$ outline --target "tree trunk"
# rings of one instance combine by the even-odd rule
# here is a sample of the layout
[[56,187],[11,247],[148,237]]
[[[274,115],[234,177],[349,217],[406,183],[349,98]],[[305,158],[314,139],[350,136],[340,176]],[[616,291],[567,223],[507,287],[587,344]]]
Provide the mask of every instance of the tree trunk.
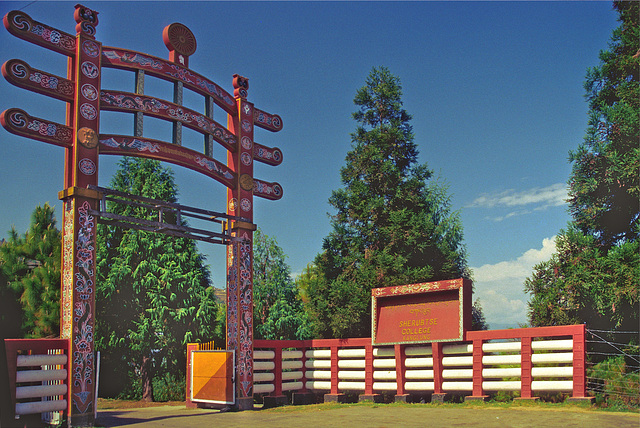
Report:
[[143,401],[150,402],[154,402],[151,369],[151,360],[148,356],[144,356],[141,369],[142,389],[142,397]]

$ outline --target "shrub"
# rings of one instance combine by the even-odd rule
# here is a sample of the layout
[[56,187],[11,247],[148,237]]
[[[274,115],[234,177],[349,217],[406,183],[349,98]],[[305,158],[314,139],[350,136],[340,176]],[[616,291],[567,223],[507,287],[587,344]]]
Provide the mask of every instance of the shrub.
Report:
[[635,369],[638,367],[628,367],[622,354],[605,360],[588,369],[589,390],[595,393],[597,403],[605,407],[620,408],[636,408],[640,406],[640,396],[638,392],[640,389],[640,373]]
[[177,376],[166,372],[163,376],[156,376],[153,380],[154,401],[158,402],[175,401],[185,401],[186,381],[185,376]]

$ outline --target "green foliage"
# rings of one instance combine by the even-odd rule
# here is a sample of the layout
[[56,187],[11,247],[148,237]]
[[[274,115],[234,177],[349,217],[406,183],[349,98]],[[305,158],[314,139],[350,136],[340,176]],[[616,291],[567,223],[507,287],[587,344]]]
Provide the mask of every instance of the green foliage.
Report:
[[4,337],[13,337],[39,338],[59,335],[61,240],[60,232],[57,228],[53,208],[46,203],[43,207],[39,206],[32,212],[30,228],[23,236],[19,236],[15,229],[11,230],[9,240],[0,244],[0,319]]
[[186,376],[176,376],[167,372],[163,376],[156,377],[153,381],[154,399],[159,402],[176,401],[185,401],[186,383]]
[[496,402],[504,403],[513,402],[514,398],[520,397],[519,391],[498,391],[491,394],[490,396],[491,401]]
[[346,164],[341,170],[341,177],[344,187],[333,192],[328,202],[337,211],[332,217],[332,232],[324,239],[323,252],[316,257],[314,269],[308,271],[304,287],[308,312],[315,325],[317,336],[332,337],[347,337],[366,336],[370,334],[370,301],[372,288],[463,277],[469,277],[462,238],[462,227],[457,213],[452,213],[446,187],[438,183],[427,183],[433,173],[426,166],[417,164],[418,153],[409,121],[411,117],[402,107],[400,80],[384,67],[372,69],[364,87],[357,91],[354,101],[359,110],[352,114],[358,125],[352,136],[352,150],[347,154]]
[[0,338],[23,338],[22,328],[23,310],[20,301],[20,294],[14,290],[13,284],[10,278],[15,278],[15,272],[22,270],[17,265],[18,258],[15,253],[15,241],[17,238],[17,232],[12,228],[11,233],[10,241],[0,241]]
[[328,325],[328,316],[329,312],[327,299],[320,298],[317,296],[323,296],[328,294],[328,285],[323,273],[319,267],[314,263],[310,263],[296,279],[296,285],[297,285],[310,328],[312,337],[322,337],[321,331],[323,327]]
[[[131,400],[138,401],[142,399],[143,391],[140,375],[133,370],[118,374],[117,378],[123,380],[118,386],[118,390],[112,396],[121,400]],[[100,391],[101,391],[100,395],[103,396],[104,387],[103,387],[101,379]],[[110,377],[113,377],[115,373],[111,370]]]
[[640,50],[639,2],[616,2],[613,7],[620,13],[621,26],[614,30],[609,49],[600,53],[600,66],[588,69],[585,87],[590,109],[590,118],[584,142],[570,156],[573,167],[569,183],[570,209],[573,219],[566,231],[561,231],[556,240],[556,252],[550,260],[534,267],[534,272],[525,282],[525,290],[530,293],[529,316],[532,326],[586,323],[589,327],[605,330],[638,330],[638,317],[640,266],[638,232],[640,213],[640,147],[638,143],[640,131],[640,86],[639,82]]
[[[184,375],[186,364],[186,343],[215,340],[217,307],[204,258],[198,251],[192,240],[147,232],[101,225],[98,229],[98,255],[96,301],[96,345],[103,353],[105,364],[114,373],[120,373],[120,379],[116,376],[105,380],[105,390],[115,394],[107,384],[115,382],[116,390],[124,375],[132,371],[150,382],[149,388],[156,376],[163,376],[167,373],[177,376]],[[177,191],[171,171],[156,161],[124,158],[111,183],[112,189],[174,203],[177,198]],[[107,209],[114,213],[151,219],[157,218],[157,213],[135,206],[111,203]],[[151,392],[144,389],[145,399]]]
[[640,66],[640,4],[636,1],[615,1],[614,6],[619,12],[622,25],[613,32],[609,49],[600,52],[601,65],[588,69],[585,88],[590,110],[589,124],[584,142],[570,156],[573,166],[570,181],[570,209],[576,223],[583,232],[594,235],[604,246],[611,246],[620,240],[637,240],[639,231],[640,211],[640,147],[638,143],[640,136],[640,84],[639,80]]
[[[640,373],[632,367],[626,367],[624,355],[607,359],[589,368],[587,372],[587,377],[591,380],[589,389],[595,391],[596,403],[600,405],[605,405],[617,409],[639,408],[640,404],[640,396],[638,392],[640,389]],[[634,353],[638,355],[637,345]]]
[[471,329],[475,331],[482,330],[488,330],[489,326],[484,315],[480,301],[477,300],[473,302],[472,309],[472,325]]
[[532,295],[529,304],[529,318],[532,326],[576,324],[586,322],[589,327],[604,330],[620,329],[625,330],[636,330],[638,325],[638,308],[640,293],[638,282],[640,275],[639,241],[622,243],[608,250],[598,245],[595,237],[583,233],[574,226],[561,232],[556,239],[556,252],[549,261],[543,262],[535,266],[532,276],[525,281],[525,290]]
[[217,308],[213,330],[213,333],[211,337],[215,344],[217,348],[218,347],[224,348],[226,344],[226,303],[221,303],[217,302]]
[[[186,389],[186,376],[183,374],[174,374],[166,372],[159,374],[153,378],[152,382],[153,388],[154,401],[158,402],[177,401],[184,401]],[[131,400],[138,401],[143,398],[143,387],[142,380],[139,375],[135,371],[131,371],[126,374],[126,382],[123,383],[123,389],[119,391],[116,397],[122,400]]]
[[254,334],[256,339],[306,339],[311,338],[310,327],[299,294],[297,286],[291,278],[290,269],[285,260],[286,256],[275,240],[264,234],[258,229],[254,235],[254,283],[253,287],[254,299]]

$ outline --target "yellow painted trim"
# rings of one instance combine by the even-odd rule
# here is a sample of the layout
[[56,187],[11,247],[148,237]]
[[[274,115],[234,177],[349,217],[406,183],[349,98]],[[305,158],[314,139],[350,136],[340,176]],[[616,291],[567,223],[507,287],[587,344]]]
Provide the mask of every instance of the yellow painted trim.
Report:
[[58,199],[62,200],[66,198],[74,196],[77,197],[83,197],[98,200],[103,198],[103,194],[95,190],[83,188],[75,187],[71,187],[58,192]]
[[232,219],[231,225],[231,229],[235,231],[236,230],[240,229],[253,231],[257,230],[257,225],[254,224],[249,222],[237,221],[233,221]]

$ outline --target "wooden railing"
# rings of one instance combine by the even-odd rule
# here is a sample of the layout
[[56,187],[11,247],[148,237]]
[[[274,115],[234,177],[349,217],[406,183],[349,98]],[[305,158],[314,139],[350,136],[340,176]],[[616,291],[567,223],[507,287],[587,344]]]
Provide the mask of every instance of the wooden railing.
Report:
[[431,394],[435,397],[456,393],[472,398],[485,399],[487,392],[506,391],[519,391],[522,399],[533,399],[535,394],[548,391],[567,392],[577,399],[586,398],[585,365],[585,325],[563,326],[468,332],[464,342],[435,343],[419,345],[373,346],[370,338],[271,341],[254,340],[254,393],[261,393],[271,397],[282,397],[285,391],[306,392],[326,392],[325,400],[339,399],[344,392],[359,392],[361,399],[376,399],[382,391],[394,391],[397,400],[405,400],[411,394]]

